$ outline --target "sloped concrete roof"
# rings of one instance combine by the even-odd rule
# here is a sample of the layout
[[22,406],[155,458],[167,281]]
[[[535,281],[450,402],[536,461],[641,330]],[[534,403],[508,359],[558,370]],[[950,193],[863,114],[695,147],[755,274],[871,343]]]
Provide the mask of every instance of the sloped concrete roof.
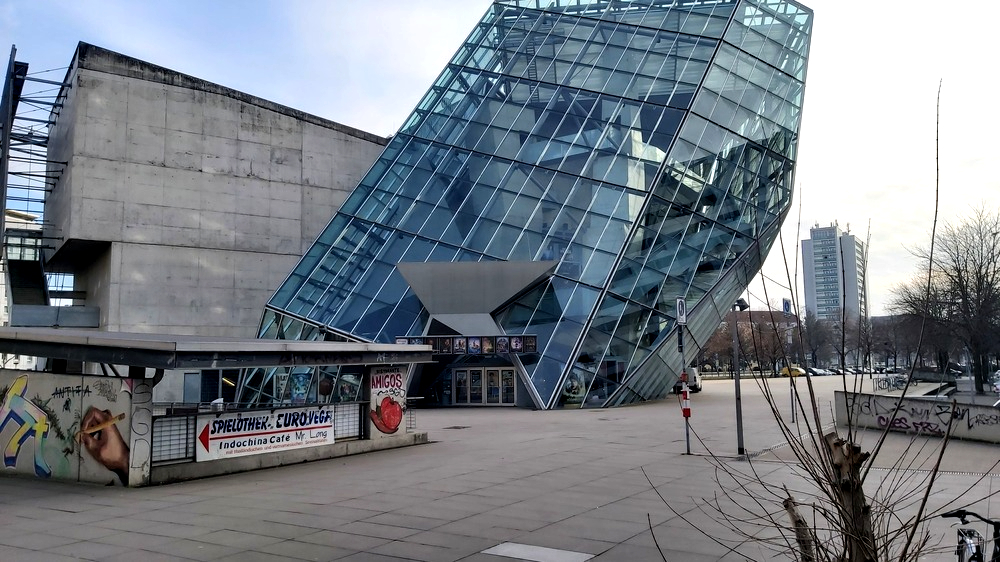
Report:
[[180,369],[235,368],[281,366],[382,364],[432,362],[430,345],[414,345],[247,339],[97,331],[50,328],[18,328],[0,327],[0,353],[159,369]]

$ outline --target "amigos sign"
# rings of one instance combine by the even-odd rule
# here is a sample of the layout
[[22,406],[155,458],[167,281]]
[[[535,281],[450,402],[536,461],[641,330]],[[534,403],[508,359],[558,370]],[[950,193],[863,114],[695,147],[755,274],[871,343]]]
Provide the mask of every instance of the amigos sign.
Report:
[[333,407],[319,407],[266,411],[198,416],[197,429],[196,461],[206,461],[324,445],[334,444]]
[[376,429],[382,434],[393,434],[397,432],[402,422],[406,397],[406,366],[384,366],[382,367],[373,367],[370,374],[371,384],[371,402],[369,416]]

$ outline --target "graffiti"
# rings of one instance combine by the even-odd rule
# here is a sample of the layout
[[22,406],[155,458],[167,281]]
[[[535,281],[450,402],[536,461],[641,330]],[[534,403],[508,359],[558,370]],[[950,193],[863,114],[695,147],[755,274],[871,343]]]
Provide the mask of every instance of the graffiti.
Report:
[[895,417],[880,415],[877,418],[878,427],[883,428],[887,426],[894,430],[920,434],[928,434],[938,436],[942,436],[946,433],[938,423],[918,420],[910,421],[910,419],[901,415]]
[[117,402],[118,393],[116,391],[112,382],[104,380],[98,380],[93,383],[94,391],[101,397],[110,402]]
[[130,460],[127,484],[138,485],[145,484],[149,477],[151,450],[152,408],[152,386],[144,380],[133,379],[132,396],[132,412],[130,430]]
[[948,434],[956,438],[1000,442],[1000,413],[994,408],[969,404],[954,404],[948,401],[918,397],[901,399],[897,397],[866,394],[845,394],[845,404],[857,427],[876,427],[889,430],[933,436],[943,436]]
[[76,438],[93,459],[110,471],[114,472],[123,485],[128,485],[128,470],[129,448],[117,428],[115,424],[127,416],[123,413],[113,416],[109,410],[101,410],[91,405],[81,421],[81,430],[76,433]]
[[34,438],[34,467],[36,475],[47,478],[51,476],[51,470],[45,460],[42,453],[41,441],[48,433],[49,428],[48,417],[43,410],[24,397],[27,388],[28,376],[24,374],[15,380],[8,390],[0,407],[0,432],[11,423],[17,427],[4,449],[4,463],[7,468],[14,468],[22,447],[29,438]]
[[876,399],[879,397],[873,395],[855,394],[853,395],[848,395],[848,404],[849,408],[863,415],[875,417],[881,415],[891,415],[896,409],[896,405],[895,400],[890,401],[888,400],[884,401]]
[[81,397],[90,396],[91,392],[89,386],[83,385],[72,386],[58,387],[54,389],[51,396],[54,398],[60,398],[74,396]]

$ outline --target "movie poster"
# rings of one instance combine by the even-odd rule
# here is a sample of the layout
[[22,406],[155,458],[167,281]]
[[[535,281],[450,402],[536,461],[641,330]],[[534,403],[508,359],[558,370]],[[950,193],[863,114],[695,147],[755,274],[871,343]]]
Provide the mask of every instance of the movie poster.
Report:
[[537,353],[537,336],[524,336],[524,353]]
[[511,352],[516,353],[521,353],[523,350],[523,341],[522,336],[510,336],[510,348]]

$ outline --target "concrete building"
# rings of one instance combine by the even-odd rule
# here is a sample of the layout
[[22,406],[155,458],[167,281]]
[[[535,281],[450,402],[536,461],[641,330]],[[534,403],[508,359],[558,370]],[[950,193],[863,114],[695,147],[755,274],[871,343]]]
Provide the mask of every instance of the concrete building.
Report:
[[[18,326],[71,325],[114,331],[201,336],[254,337],[264,305],[385,146],[387,139],[193,77],[85,43],[80,42],[52,111],[48,133],[48,162],[53,179],[44,206],[42,267],[46,273],[60,272],[73,280],[70,309],[54,309],[41,277],[35,283],[42,300],[20,301],[15,293],[11,308],[11,324]],[[167,377],[158,398],[165,400],[208,398],[191,377],[187,395],[180,389],[180,377]],[[54,312],[85,311],[86,315],[69,323],[55,320]]]
[[867,306],[866,249],[864,243],[857,237],[849,232],[844,233],[836,222],[826,227],[820,227],[817,223],[810,231],[810,238],[801,241],[806,310],[816,315],[818,319],[836,321],[841,320],[844,310],[855,322],[862,318],[868,318]]

